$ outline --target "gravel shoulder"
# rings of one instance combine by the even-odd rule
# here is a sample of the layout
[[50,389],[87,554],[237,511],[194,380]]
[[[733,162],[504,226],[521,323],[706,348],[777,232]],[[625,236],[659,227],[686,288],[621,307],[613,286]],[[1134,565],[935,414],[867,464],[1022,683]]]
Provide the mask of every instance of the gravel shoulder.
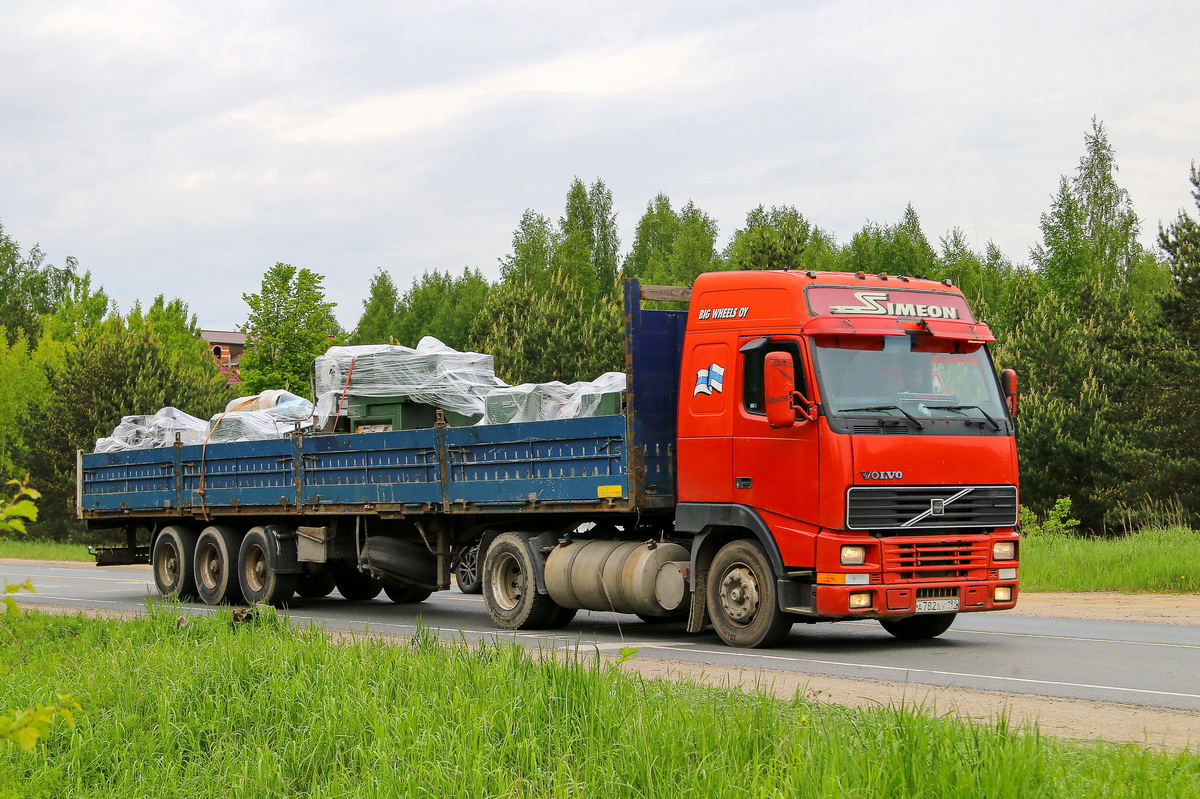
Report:
[[[620,668],[649,678],[682,680],[737,689],[763,691],[789,699],[799,694],[811,700],[853,707],[901,706],[922,708],[939,715],[951,715],[981,723],[992,723],[1003,717],[1010,726],[1037,726],[1042,734],[1079,740],[1127,743],[1169,751],[1190,750],[1200,752],[1200,713],[1119,704],[953,688],[939,688],[919,684],[807,675],[764,669],[748,669],[650,659],[638,656],[622,664]],[[1200,624],[1200,595],[1133,595],[1110,592],[1087,593],[1023,593],[1011,615],[1190,625]],[[38,561],[39,565],[73,568],[96,568],[87,563]],[[41,612],[77,613],[77,608],[38,605]],[[1,564],[18,564],[23,561],[0,559]],[[149,572],[149,566],[125,567]]]

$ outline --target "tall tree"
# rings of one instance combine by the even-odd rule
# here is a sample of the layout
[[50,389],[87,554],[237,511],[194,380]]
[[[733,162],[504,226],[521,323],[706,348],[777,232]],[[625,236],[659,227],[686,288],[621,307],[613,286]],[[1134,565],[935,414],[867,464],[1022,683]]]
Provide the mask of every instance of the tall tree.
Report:
[[1169,273],[1136,239],[1140,225],[1127,192],[1115,183],[1116,163],[1103,125],[1094,120],[1092,133],[1085,135],[1085,153],[1073,178],[1063,178],[1049,212],[1042,216],[1043,242],[1031,252],[1037,271],[1024,296],[1014,300],[1013,328],[1001,347],[1006,365],[1016,366],[1027,378],[1021,425],[1023,499],[1040,512],[1049,509],[1057,496],[1071,496],[1084,527],[1098,532],[1114,521],[1119,508],[1143,501],[1147,483],[1144,477],[1165,454],[1148,418],[1153,397],[1159,392],[1162,341],[1158,300],[1169,287]]
[[804,254],[813,232],[813,226],[792,206],[775,206],[768,211],[761,205],[748,213],[744,228],[736,231],[725,252],[726,267],[730,269],[808,269],[804,259]]
[[45,263],[45,253],[35,245],[27,255],[22,255],[19,245],[4,230],[0,224],[0,318],[6,330],[8,344],[12,345],[22,336],[28,341],[36,341],[40,333],[40,318],[55,311],[68,296],[76,280],[77,262],[69,257],[64,268]]
[[661,279],[650,276],[669,273],[669,263],[679,231],[679,218],[672,208],[669,197],[661,193],[650,201],[637,226],[633,243],[623,262],[622,273],[625,278],[636,278],[651,283]]
[[310,372],[313,360],[337,340],[341,331],[331,311],[337,304],[325,300],[321,275],[304,268],[298,269],[288,264],[278,263],[264,274],[259,294],[242,294],[250,310],[247,322],[241,328],[247,335],[246,349],[242,357],[240,374],[244,390],[255,393],[268,389],[283,389],[311,397]]
[[938,264],[936,255],[923,232],[919,218],[913,206],[908,204],[899,223],[892,225],[870,222],[850,240],[843,254],[845,267],[851,271],[858,271],[932,277],[936,272]]
[[20,413],[18,423],[23,433],[24,452],[18,456],[16,466],[28,473],[45,498],[42,515],[30,532],[58,536],[81,531],[73,516],[75,450],[91,451],[97,438],[109,435],[124,415],[152,414],[165,406],[174,406],[203,419],[219,410],[227,400],[227,389],[216,363],[201,342],[193,340],[195,347],[181,352],[168,324],[145,325],[144,320],[134,329],[118,316],[87,330],[67,344],[62,361],[46,364],[46,394],[43,402]]
[[371,280],[368,297],[363,303],[363,312],[350,339],[350,344],[381,344],[388,343],[389,337],[393,336],[399,302],[398,291],[388,272],[381,270]]

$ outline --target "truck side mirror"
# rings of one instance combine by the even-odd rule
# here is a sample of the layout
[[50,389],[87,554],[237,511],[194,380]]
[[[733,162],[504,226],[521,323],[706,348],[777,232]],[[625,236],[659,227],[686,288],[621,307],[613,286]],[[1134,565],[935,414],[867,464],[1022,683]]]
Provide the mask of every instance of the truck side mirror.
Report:
[[764,382],[766,411],[769,427],[773,429],[779,429],[792,426],[796,420],[796,412],[792,405],[792,394],[795,384],[794,364],[791,354],[776,351],[767,353],[764,360]]
[[1018,410],[1018,380],[1016,371],[1012,369],[1003,369],[1000,374],[1000,381],[1002,390],[1005,397],[1009,412],[1011,417],[1016,418]]

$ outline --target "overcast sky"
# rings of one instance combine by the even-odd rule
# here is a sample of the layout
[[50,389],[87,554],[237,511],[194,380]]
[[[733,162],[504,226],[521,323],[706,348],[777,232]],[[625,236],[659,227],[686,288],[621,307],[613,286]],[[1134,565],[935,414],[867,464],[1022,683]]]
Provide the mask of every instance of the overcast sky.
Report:
[[678,207],[690,199],[718,221],[722,246],[754,206],[789,204],[844,242],[867,221],[896,222],[911,201],[932,243],[956,226],[981,249],[990,238],[1012,259],[1025,262],[1060,176],[1075,170],[1093,115],[1104,121],[1149,244],[1158,225],[1189,205],[1188,165],[1200,159],[1200,2],[1017,1],[633,2],[578,3],[555,0],[488,2],[255,2],[248,0],[82,2],[6,0],[0,5],[0,225],[26,249],[39,242],[56,265],[73,255],[123,308],[161,293],[184,298],[205,328],[233,329],[247,317],[242,293],[257,291],[262,273],[278,260],[320,272],[343,326],[356,324],[371,275],[384,268],[403,289],[424,270],[478,267],[494,278],[523,209],[560,217],[570,180],[602,178],[613,192],[624,252],[648,200],[664,191]]

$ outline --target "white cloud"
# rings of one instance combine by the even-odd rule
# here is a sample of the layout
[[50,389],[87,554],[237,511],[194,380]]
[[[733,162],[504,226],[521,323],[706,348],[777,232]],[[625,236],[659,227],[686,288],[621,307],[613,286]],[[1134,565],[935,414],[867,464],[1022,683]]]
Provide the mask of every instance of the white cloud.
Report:
[[390,138],[433,128],[477,111],[500,105],[514,97],[540,93],[600,97],[644,91],[660,92],[697,84],[691,72],[703,53],[695,36],[665,41],[656,41],[622,49],[567,54],[547,61],[493,75],[481,74],[462,80],[361,99],[319,114],[298,114],[271,101],[229,114],[231,120],[254,124],[281,141],[292,143],[345,143]]

